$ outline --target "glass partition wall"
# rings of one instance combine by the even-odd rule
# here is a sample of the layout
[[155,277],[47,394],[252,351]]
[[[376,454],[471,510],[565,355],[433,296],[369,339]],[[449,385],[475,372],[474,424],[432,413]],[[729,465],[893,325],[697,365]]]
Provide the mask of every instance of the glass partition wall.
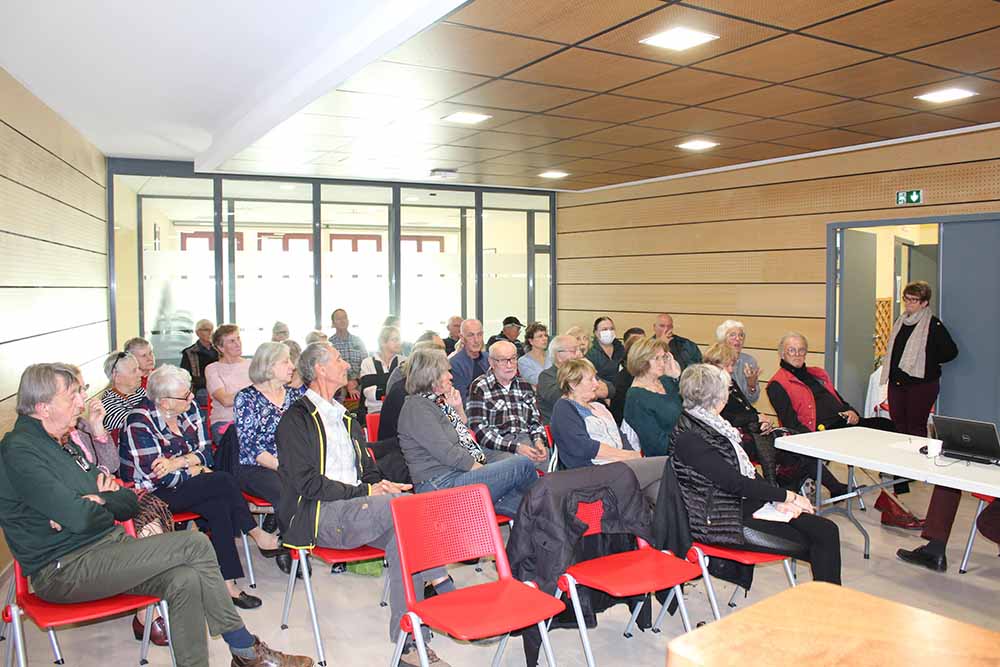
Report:
[[194,174],[190,164],[113,159],[109,160],[110,241],[109,268],[113,295],[112,345],[116,347],[136,333],[152,340],[159,362],[178,363],[180,350],[194,341],[194,323],[201,319],[240,324],[245,356],[251,356],[259,344],[270,339],[274,322],[284,322],[300,344],[313,328],[332,333],[332,312],[341,307],[348,312],[351,332],[361,337],[370,351],[376,349],[378,333],[388,315],[399,315],[403,340],[412,341],[427,329],[443,333],[449,316],[481,318],[488,336],[500,330],[502,319],[512,314],[526,324],[539,320],[551,328],[555,312],[553,244],[555,194],[470,187]]

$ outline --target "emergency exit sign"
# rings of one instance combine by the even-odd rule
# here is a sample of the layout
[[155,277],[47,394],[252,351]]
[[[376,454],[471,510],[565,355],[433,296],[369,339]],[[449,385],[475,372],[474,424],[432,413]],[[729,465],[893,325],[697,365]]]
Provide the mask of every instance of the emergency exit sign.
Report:
[[897,191],[896,196],[896,202],[897,206],[904,205],[911,205],[922,204],[923,200],[922,194],[922,190],[908,190],[906,191]]

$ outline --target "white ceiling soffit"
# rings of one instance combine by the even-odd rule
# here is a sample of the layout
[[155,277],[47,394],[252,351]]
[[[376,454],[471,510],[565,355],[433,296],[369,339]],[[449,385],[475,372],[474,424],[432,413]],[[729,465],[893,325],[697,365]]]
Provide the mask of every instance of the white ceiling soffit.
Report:
[[162,3],[93,0],[89,2],[0,2],[0,65],[109,156],[193,160],[198,171],[210,171],[347,78],[461,4],[463,0],[305,0],[283,3],[259,0],[204,2],[184,0]]

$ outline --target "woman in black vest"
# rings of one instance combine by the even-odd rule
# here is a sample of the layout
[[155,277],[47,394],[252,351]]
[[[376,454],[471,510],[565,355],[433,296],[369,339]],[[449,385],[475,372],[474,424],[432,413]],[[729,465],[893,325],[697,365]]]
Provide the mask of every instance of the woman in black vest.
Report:
[[[833,522],[815,515],[810,500],[792,491],[785,491],[757,476],[753,466],[740,444],[740,434],[719,414],[729,399],[728,381],[721,370],[708,364],[697,364],[688,367],[681,376],[680,389],[685,406],[673,435],[673,462],[688,515],[693,540],[705,543],[754,551],[790,555],[811,563],[814,580],[841,584],[840,531]],[[753,514],[764,507],[765,503],[771,503],[770,509],[790,518],[787,522],[753,518]]]
[[368,414],[375,414],[380,412],[385,394],[389,376],[405,358],[400,353],[402,344],[399,329],[391,326],[385,326],[381,331],[378,338],[379,348],[379,353],[363,360],[360,367],[359,379],[365,401],[365,407]]

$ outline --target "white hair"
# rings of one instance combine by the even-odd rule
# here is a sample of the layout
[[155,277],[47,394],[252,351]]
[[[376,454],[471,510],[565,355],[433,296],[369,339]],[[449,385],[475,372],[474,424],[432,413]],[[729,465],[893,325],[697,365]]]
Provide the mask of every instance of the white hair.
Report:
[[710,364],[694,364],[686,368],[680,378],[680,392],[683,399],[683,408],[688,409],[699,407],[709,411],[714,411],[717,406],[729,396],[729,383],[723,374],[722,370]]
[[730,330],[737,329],[741,329],[745,330],[744,324],[740,321],[737,320],[727,319],[716,328],[716,337],[718,342],[724,342],[727,334]]
[[173,396],[177,398],[179,393],[189,391],[191,386],[191,374],[186,370],[166,363],[152,372],[149,376],[146,389],[147,396],[155,403],[161,399]]

